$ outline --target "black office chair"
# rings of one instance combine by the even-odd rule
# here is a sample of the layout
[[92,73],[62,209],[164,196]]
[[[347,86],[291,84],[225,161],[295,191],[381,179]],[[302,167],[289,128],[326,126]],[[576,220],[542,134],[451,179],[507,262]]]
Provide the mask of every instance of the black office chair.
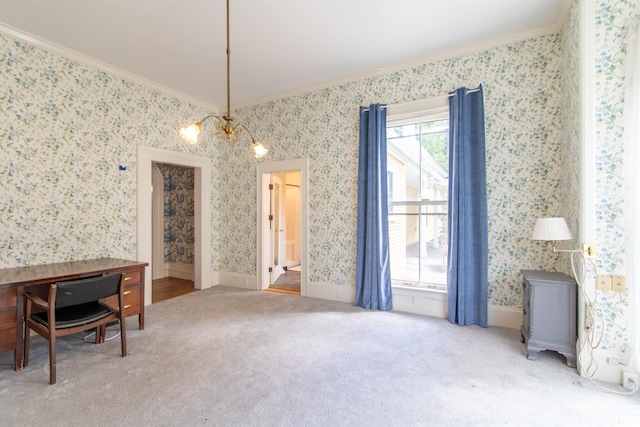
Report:
[[[25,292],[25,322],[24,367],[28,366],[29,360],[30,330],[32,329],[49,341],[50,376],[50,384],[56,384],[56,338],[95,328],[96,344],[104,341],[105,330],[108,323],[119,321],[121,332],[121,339],[122,357],[126,357],[126,335],[125,318],[123,310],[118,310],[105,304],[99,300],[118,294],[119,307],[125,307],[121,274],[115,274],[97,277],[57,283],[50,285],[48,302],[30,292]],[[45,310],[33,313],[33,309]]]

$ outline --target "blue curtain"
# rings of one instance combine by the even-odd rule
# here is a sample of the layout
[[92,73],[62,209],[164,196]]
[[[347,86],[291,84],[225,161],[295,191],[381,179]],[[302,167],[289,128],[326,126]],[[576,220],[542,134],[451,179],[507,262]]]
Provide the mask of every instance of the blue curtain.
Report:
[[355,305],[369,309],[392,310],[392,304],[388,226],[387,183],[386,108],[379,104],[373,104],[368,108],[360,107],[359,157],[358,172],[358,205],[357,228],[356,289]]
[[488,250],[487,225],[485,135],[484,122],[483,90],[481,86],[477,89],[460,88],[450,95],[449,152],[449,194],[448,209],[449,213],[448,284],[448,318],[450,322],[465,325],[476,324],[483,327],[487,327],[488,271],[487,254]]

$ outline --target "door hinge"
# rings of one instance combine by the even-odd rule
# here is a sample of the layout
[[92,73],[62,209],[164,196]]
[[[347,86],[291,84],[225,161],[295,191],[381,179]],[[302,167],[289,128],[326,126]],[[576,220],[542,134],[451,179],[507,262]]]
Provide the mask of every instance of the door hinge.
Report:
[[273,215],[270,214],[268,218],[270,220],[268,221],[273,221]]
[[271,267],[269,267],[268,270],[269,273],[272,273],[273,272],[273,268]]
[[273,184],[269,184],[269,190],[273,190],[274,187]]

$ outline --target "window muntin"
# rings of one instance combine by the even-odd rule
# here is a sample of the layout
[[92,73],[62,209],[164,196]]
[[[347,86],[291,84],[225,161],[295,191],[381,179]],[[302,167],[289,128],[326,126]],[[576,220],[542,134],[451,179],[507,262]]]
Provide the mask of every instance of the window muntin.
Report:
[[394,177],[389,183],[389,229],[392,281],[394,285],[413,286],[426,288],[446,290],[447,240],[448,154],[448,112],[440,112],[398,122],[390,121],[387,128],[388,172]]

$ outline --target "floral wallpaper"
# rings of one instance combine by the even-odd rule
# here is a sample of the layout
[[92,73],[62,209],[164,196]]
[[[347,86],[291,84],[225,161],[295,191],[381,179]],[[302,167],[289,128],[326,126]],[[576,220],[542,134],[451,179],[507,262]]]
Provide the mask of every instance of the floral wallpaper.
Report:
[[164,184],[164,261],[173,263],[194,264],[194,168],[165,164],[157,164],[163,176]]
[[[626,53],[626,34],[631,21],[640,19],[637,0],[608,0],[595,2],[595,22],[595,93],[596,189],[596,233],[598,252],[596,263],[599,274],[626,276],[625,261],[624,184],[623,170],[624,166],[624,108]],[[601,349],[625,352],[627,348],[627,324],[626,313],[628,305],[628,293],[606,292],[598,291],[596,307],[605,322],[604,335]],[[638,284],[627,283],[628,287]]]
[[[265,162],[304,157],[310,158],[309,194],[309,280],[313,282],[352,285],[355,280],[355,259],[358,122],[358,106],[378,102],[391,104],[444,95],[459,86],[474,87],[483,84],[485,96],[489,222],[489,284],[491,304],[521,307],[520,268],[552,268],[556,262],[544,245],[532,242],[530,238],[536,218],[545,214],[566,214],[565,204],[569,174],[566,164],[561,115],[562,95],[560,40],[557,35],[551,35],[477,53],[435,62],[385,75],[238,110],[238,115],[251,126],[253,132],[272,145]],[[230,221],[229,232],[221,230],[222,245],[235,246],[234,257],[221,257],[221,269],[250,273],[255,255],[251,243],[255,241],[255,214],[253,210],[234,216],[239,206],[255,206],[255,170],[249,157],[222,163],[221,215]],[[246,229],[244,241],[234,241],[236,229]],[[238,250],[243,247],[252,249],[241,255]],[[239,186],[246,186],[246,191],[234,191]]]
[[[249,275],[256,274],[256,161],[249,150],[223,144],[185,146],[175,132],[181,125],[207,113],[188,104],[2,35],[0,39],[3,85],[0,135],[9,142],[2,146],[3,178],[2,226],[2,265],[11,266],[101,256],[135,257],[135,145],[142,144],[211,157],[213,164],[212,254],[214,270]],[[561,46],[559,35],[550,35],[428,64],[238,110],[235,114],[270,146],[270,153],[260,162],[309,157],[309,279],[313,282],[353,286],[355,260],[358,106],[379,102],[390,104],[440,96],[460,86],[485,88],[489,213],[489,259],[490,303],[518,308],[521,304],[519,269],[526,268],[552,268],[557,262],[543,245],[529,240],[535,219],[544,214],[564,214],[568,173],[563,157]],[[78,208],[90,211],[78,216],[73,210]]]
[[[489,302],[501,306],[521,308],[520,269],[567,269],[563,260],[549,252],[548,245],[529,239],[537,216],[565,215],[578,235],[579,153],[579,9],[575,1],[561,32],[352,82],[237,110],[235,116],[270,146],[270,153],[258,162],[309,158],[309,281],[353,286],[355,277],[358,106],[374,103],[391,104],[441,96],[456,88],[483,85],[485,98],[489,221]],[[210,111],[0,34],[0,255],[0,268],[105,256],[136,258],[136,145],[140,144],[212,158],[212,264],[215,271],[256,275],[256,159],[244,145],[211,144],[185,145],[176,133],[178,128]],[[597,75],[598,226],[599,270],[609,274],[624,274],[619,174],[623,159],[620,138],[624,26],[632,11],[633,0],[604,0],[597,3],[596,41]],[[610,324],[623,315],[626,295],[599,295],[598,307],[609,315]],[[623,348],[624,331],[613,326],[604,346]]]
[[[0,33],[0,268],[104,257],[136,258],[136,160],[138,144],[209,157],[215,166],[217,157],[214,144],[184,145],[176,130],[197,116],[202,117],[206,112],[187,103],[44,50]],[[212,221],[214,243],[218,221]],[[215,249],[212,256],[216,266],[218,253]]]

